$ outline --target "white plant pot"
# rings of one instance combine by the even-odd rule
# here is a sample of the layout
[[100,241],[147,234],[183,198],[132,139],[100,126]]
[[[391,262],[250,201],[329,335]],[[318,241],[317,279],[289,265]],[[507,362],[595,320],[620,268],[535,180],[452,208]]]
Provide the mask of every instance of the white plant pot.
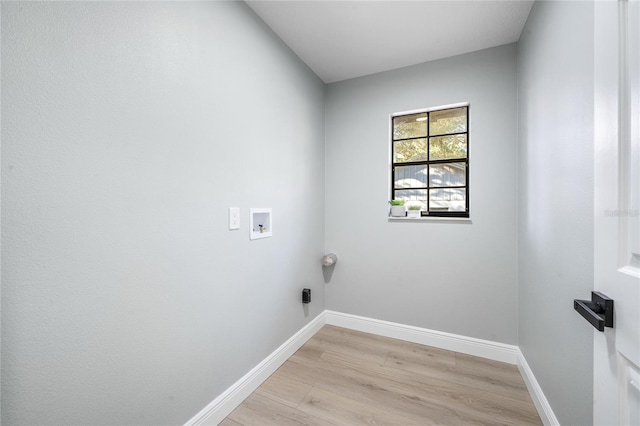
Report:
[[419,218],[421,215],[421,211],[419,210],[407,210],[407,216],[411,218]]
[[394,217],[405,217],[406,215],[406,208],[403,204],[403,206],[393,206],[392,204],[391,209],[391,216]]

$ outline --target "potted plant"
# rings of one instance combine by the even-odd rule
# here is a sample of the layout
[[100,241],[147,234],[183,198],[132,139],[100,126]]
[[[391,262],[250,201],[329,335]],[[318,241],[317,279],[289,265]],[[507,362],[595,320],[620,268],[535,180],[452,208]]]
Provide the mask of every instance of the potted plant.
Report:
[[391,206],[391,216],[394,217],[405,217],[406,215],[406,211],[404,203],[404,200],[391,200],[389,202]]
[[410,205],[406,208],[408,209],[407,214],[408,217],[415,218],[419,218],[421,215],[421,206],[419,205]]

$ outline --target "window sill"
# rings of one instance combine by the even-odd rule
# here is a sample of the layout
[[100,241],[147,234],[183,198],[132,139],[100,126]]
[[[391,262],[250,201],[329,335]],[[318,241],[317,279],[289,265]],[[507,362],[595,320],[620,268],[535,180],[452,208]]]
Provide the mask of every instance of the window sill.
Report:
[[415,218],[405,217],[394,217],[390,216],[387,218],[389,222],[453,222],[472,223],[471,218],[461,217],[442,217],[438,216],[424,217]]

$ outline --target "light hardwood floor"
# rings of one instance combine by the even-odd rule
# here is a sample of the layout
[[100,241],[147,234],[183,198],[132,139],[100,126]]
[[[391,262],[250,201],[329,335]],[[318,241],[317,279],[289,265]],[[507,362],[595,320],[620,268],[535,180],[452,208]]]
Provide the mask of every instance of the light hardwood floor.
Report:
[[462,354],[331,326],[325,326],[315,335],[220,424],[224,426],[279,425],[537,425],[542,424],[516,366]]

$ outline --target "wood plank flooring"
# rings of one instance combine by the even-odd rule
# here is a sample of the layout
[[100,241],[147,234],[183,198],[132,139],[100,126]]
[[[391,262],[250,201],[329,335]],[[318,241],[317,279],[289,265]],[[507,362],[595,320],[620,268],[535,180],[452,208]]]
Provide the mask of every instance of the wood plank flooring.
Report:
[[222,422],[221,426],[318,425],[537,425],[542,424],[516,366],[439,349],[326,325],[316,334]]

